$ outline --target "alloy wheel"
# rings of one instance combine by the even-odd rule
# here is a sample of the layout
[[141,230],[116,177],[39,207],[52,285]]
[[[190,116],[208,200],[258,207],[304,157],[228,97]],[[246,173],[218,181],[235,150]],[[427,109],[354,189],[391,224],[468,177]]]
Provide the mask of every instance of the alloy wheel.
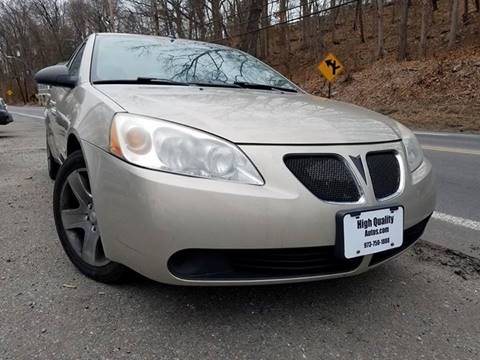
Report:
[[68,241],[73,249],[80,258],[87,263],[94,266],[103,266],[109,263],[109,260],[105,257],[98,228],[97,218],[90,187],[86,168],[81,168],[75,170],[68,175],[67,180],[63,186],[60,197],[60,207],[62,224],[65,230]]

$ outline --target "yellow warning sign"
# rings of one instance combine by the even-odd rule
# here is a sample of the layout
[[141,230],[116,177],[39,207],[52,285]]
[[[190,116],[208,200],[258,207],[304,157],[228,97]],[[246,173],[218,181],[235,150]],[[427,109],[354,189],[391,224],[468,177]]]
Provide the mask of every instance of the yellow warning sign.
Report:
[[335,80],[335,78],[343,72],[344,68],[342,64],[332,53],[328,53],[322,62],[321,61],[317,68],[326,79],[331,82]]
[[10,88],[9,91],[8,89],[6,93],[7,95],[7,96],[11,97],[9,96],[13,96],[14,93],[13,92]]

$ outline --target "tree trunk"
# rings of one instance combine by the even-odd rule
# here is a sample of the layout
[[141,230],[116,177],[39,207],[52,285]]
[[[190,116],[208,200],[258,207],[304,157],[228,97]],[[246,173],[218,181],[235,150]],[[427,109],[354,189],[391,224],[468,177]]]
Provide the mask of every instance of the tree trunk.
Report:
[[109,21],[109,31],[114,32],[118,32],[117,19],[116,13],[117,11],[117,1],[113,0],[107,0],[107,4]]
[[438,10],[438,0],[432,0],[433,11],[434,11]]
[[197,39],[204,40],[205,40],[206,33],[205,18],[205,0],[192,0],[194,8],[195,18],[194,18],[198,31],[196,35]]
[[159,36],[160,34],[160,29],[159,14],[159,10],[157,4],[157,0],[151,0],[151,12],[153,23],[154,31],[155,33],[153,34]]
[[[180,38],[185,38],[185,35],[183,23],[183,15],[180,7],[180,3],[175,3],[171,5],[173,5],[173,9],[175,13],[173,22],[174,21],[176,29],[176,36]],[[169,11],[168,8],[167,11]]]
[[300,0],[300,2],[302,13],[301,12],[302,17],[301,21],[302,25],[302,42],[304,46],[307,45],[307,41],[309,36],[308,30],[310,10],[310,5],[309,0]]
[[480,12],[480,0],[475,0],[476,11],[479,12]]
[[383,0],[376,0],[377,18],[377,43],[376,58],[379,59],[383,57],[385,53],[384,42],[383,16]]
[[243,37],[242,42],[241,48],[252,55],[256,55],[258,34],[258,27],[261,14],[262,10],[262,0],[252,0],[250,5],[247,24],[246,33]]
[[288,0],[280,0],[279,9],[280,34],[281,44],[283,44],[282,50],[287,50],[287,52],[289,48],[289,44],[287,40],[287,32],[286,30],[287,24],[284,23],[287,21],[287,6]]
[[448,43],[448,49],[452,49],[454,46],[456,41],[457,35],[458,24],[459,2],[458,0],[452,0],[451,6],[451,17],[450,32],[448,38],[449,42]]
[[353,27],[353,31],[356,31],[357,29],[357,21],[359,13],[359,5],[360,1],[357,1],[357,5],[356,5],[354,18]]
[[330,10],[331,24],[331,35],[332,43],[335,44],[337,43],[336,38],[336,13],[337,15],[336,8],[336,0],[330,0],[330,6],[332,9]]
[[261,27],[265,29],[266,30],[263,30],[261,35],[262,43],[263,58],[267,58],[268,57],[269,49],[269,29],[266,28],[270,25],[269,8],[268,10],[269,0],[262,0],[262,6],[261,23]]
[[365,43],[364,29],[363,16],[363,12],[362,8],[363,8],[362,4],[362,0],[358,0],[357,4],[358,8],[358,14],[360,33],[360,39],[362,43]]
[[222,39],[222,15],[220,9],[220,0],[211,0],[212,17],[213,27],[213,36],[215,41],[218,41]]
[[468,22],[469,12],[469,0],[464,0],[464,7],[463,22],[466,23]]
[[422,0],[422,9],[421,26],[421,30],[419,48],[419,55],[422,59],[426,57],[427,43],[428,36],[431,24],[432,16],[432,4],[431,0]]
[[392,9],[391,24],[394,24],[396,19],[396,5],[397,5],[396,1],[393,1],[392,5]]
[[409,0],[401,0],[401,4],[399,34],[398,60],[401,61],[405,60],[407,56],[407,38],[408,18],[409,4]]
[[24,85],[25,97],[27,99],[27,103],[30,99],[29,98],[28,86],[27,81],[27,75],[25,72],[23,80]]
[[19,77],[16,77],[15,79],[17,83],[22,99],[25,105],[27,104],[27,101],[25,97],[24,93],[22,89],[21,83]]

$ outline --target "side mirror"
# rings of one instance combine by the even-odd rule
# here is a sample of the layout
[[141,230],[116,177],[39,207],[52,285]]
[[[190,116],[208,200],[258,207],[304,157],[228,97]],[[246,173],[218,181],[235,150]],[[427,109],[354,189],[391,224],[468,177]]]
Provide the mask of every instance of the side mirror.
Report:
[[54,86],[73,88],[77,85],[78,77],[76,76],[70,76],[68,68],[64,65],[55,65],[43,69],[39,71],[35,74],[35,79],[37,83]]

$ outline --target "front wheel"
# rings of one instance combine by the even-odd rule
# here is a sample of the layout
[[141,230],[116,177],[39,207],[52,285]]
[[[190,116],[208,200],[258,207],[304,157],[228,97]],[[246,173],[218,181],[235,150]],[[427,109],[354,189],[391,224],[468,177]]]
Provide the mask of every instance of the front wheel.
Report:
[[96,213],[90,186],[86,165],[81,151],[77,151],[70,155],[60,168],[54,186],[53,206],[56,229],[62,245],[71,262],[85,275],[100,282],[113,283],[121,281],[128,269],[120,264],[110,261],[105,255],[99,231]]

